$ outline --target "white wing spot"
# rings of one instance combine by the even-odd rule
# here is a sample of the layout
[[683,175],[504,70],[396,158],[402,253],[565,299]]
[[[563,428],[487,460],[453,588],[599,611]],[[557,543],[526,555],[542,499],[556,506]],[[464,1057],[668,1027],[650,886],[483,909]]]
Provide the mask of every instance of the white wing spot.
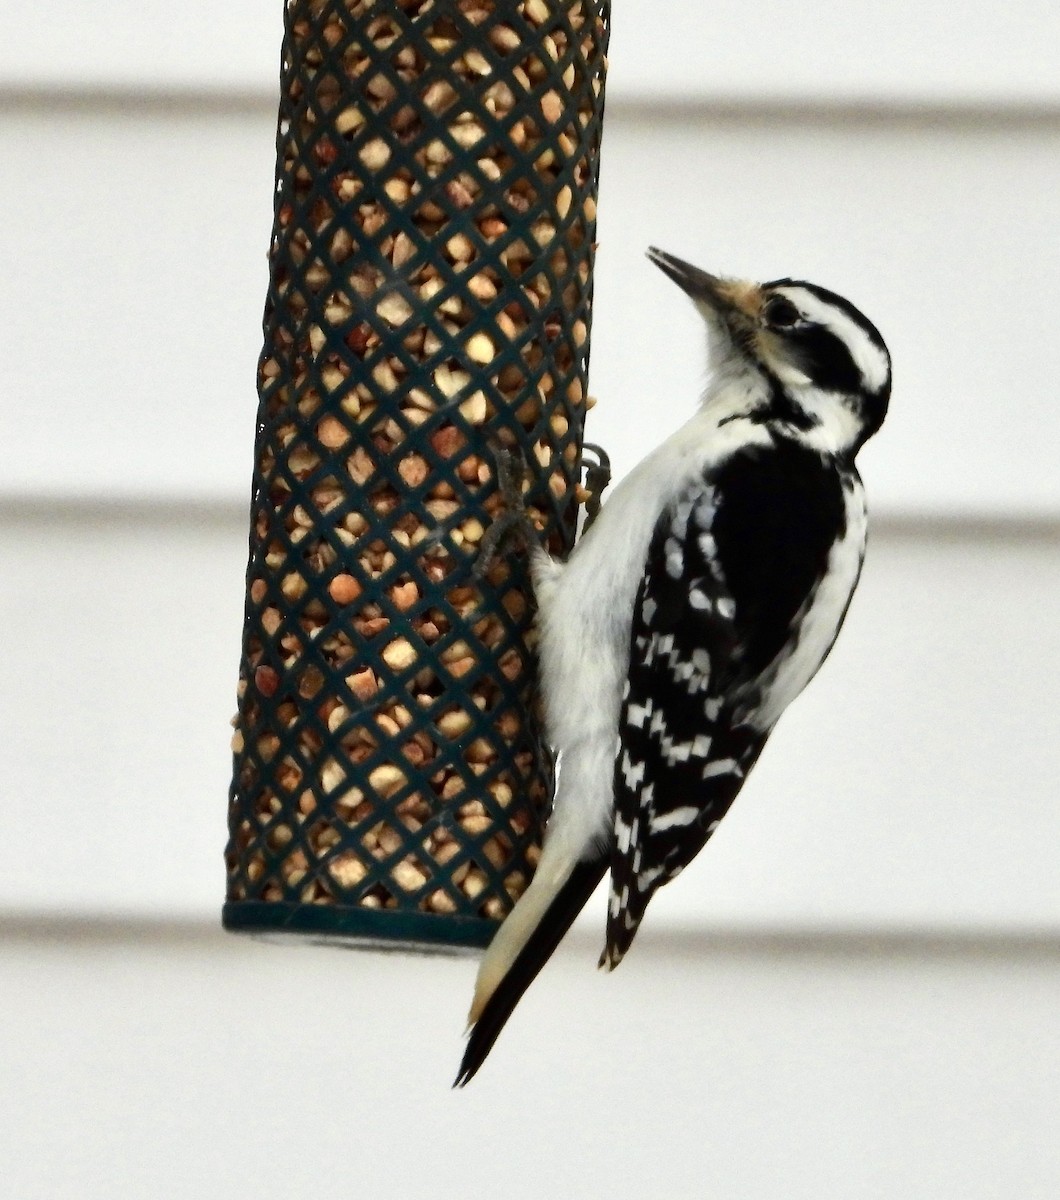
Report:
[[673,672],[675,682],[688,682],[694,673],[694,667],[691,661],[687,660],[679,661],[674,667]]
[[653,711],[653,703],[650,696],[643,705],[635,704],[629,704],[627,711],[627,724],[642,729],[651,716]]
[[688,519],[692,513],[694,505],[691,497],[684,497],[678,501],[675,506],[673,519],[671,527],[677,537],[682,539],[686,536]]
[[638,887],[640,891],[647,891],[655,882],[658,879],[665,874],[666,867],[662,866],[656,866],[639,873],[637,880]]
[[694,516],[695,524],[702,530],[707,530],[711,528],[716,511],[713,495],[709,493],[704,493],[694,508]]
[[686,741],[674,745],[668,751],[664,745],[664,751],[671,766],[676,762],[687,762],[692,752],[692,743]]
[[631,761],[627,752],[623,756],[622,768],[624,780],[628,788],[633,789],[643,782],[645,769],[645,764],[641,762],[634,764]]
[[693,822],[700,814],[699,808],[692,806],[681,806],[666,813],[655,816],[651,822],[651,832],[656,833],[667,830],[679,825],[687,825]]
[[723,775],[732,774],[740,777],[742,772],[737,761],[731,758],[723,758],[707,764],[704,769],[702,778],[707,779]]

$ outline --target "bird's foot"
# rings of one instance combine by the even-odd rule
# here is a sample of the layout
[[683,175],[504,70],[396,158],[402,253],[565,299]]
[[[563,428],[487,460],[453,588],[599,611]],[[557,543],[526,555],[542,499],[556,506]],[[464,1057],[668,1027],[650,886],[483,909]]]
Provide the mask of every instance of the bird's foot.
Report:
[[[584,442],[582,450],[582,466],[585,472],[582,487],[582,494],[578,498],[583,500],[585,507],[585,518],[582,529],[583,535],[597,518],[602,502],[602,494],[611,482],[611,469],[609,457],[600,445]],[[587,453],[591,456],[586,458]]]
[[482,538],[473,573],[476,578],[484,578],[499,557],[519,549],[529,548],[537,540],[538,532],[527,511],[524,499],[524,489],[530,477],[529,467],[520,452],[509,449],[492,439],[489,444],[495,462],[498,487],[504,503],[502,511],[495,517]]

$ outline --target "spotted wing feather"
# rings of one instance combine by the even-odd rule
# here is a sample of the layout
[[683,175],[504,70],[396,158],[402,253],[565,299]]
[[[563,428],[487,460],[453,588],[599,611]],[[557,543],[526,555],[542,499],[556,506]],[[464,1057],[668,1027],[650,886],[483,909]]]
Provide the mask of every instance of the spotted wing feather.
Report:
[[653,892],[678,874],[702,847],[734,799],[764,740],[745,728],[733,731],[725,695],[740,649],[734,601],[719,565],[713,526],[719,494],[705,482],[687,491],[661,519],[652,539],[633,617],[630,667],[620,717],[621,748],[616,763],[615,838],[611,862],[612,884],[604,961],[616,966],[631,942]]
[[[775,719],[756,721],[756,713],[775,692],[782,670],[795,682],[786,690],[799,691],[819,666],[842,622],[847,590],[815,646],[799,644],[806,617],[821,592],[833,550],[847,535],[842,475],[818,454],[778,437],[766,452],[743,449],[691,487],[662,515],[651,540],[633,617],[630,665],[621,709],[615,779],[615,834],[611,863],[612,883],[604,960],[614,967],[628,948],[653,893],[680,872],[700,850],[730,806],[763,747]],[[842,588],[853,590],[856,569]],[[855,546],[850,562],[861,562]]]

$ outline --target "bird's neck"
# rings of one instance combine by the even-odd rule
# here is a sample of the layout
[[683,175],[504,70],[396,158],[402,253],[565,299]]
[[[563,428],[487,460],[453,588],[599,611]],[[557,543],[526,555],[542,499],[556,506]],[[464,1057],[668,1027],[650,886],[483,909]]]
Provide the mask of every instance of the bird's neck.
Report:
[[770,386],[762,373],[740,360],[730,358],[719,363],[710,376],[702,399],[701,408],[703,415],[714,420],[719,426],[743,417],[752,418],[768,409],[770,398]]
[[744,420],[763,427],[773,434],[796,440],[819,453],[840,459],[850,456],[860,434],[860,420],[855,408],[844,403],[836,396],[811,386],[788,389],[755,366],[739,359],[721,363],[708,382],[701,405],[701,416],[719,427]]

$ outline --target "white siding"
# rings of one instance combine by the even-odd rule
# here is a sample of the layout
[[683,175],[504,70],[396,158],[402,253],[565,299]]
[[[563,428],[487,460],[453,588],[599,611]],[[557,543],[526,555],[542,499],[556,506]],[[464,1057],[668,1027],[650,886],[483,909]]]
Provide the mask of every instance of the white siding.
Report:
[[1045,0],[1024,3],[749,5],[741,0],[616,0],[601,195],[591,436],[611,449],[619,475],[690,408],[702,376],[698,328],[688,305],[641,256],[651,242],[728,273],[804,275],[849,293],[884,329],[897,361],[893,414],[862,462],[875,519],[864,581],[833,659],[781,726],[740,800],[699,862],[658,897],[634,951],[615,977],[598,976],[600,897],[531,993],[469,1092],[450,1096],[472,963],[276,949],[224,937],[217,930],[246,542],[256,362],[267,273],[281,1],[55,0],[5,15],[0,60],[0,215],[6,231],[0,311],[0,615],[5,633],[0,689],[0,1024],[6,1032],[0,1175],[19,1200],[352,1193],[380,1196],[670,1197],[1051,1200],[1060,1193],[1055,1116],[1060,1065],[1060,905],[1057,706],[1060,615],[1060,349],[1058,8]]
[[714,0],[709,5],[677,0],[616,1],[613,5],[612,57],[617,96],[718,99],[739,105],[777,99],[797,103],[821,100],[839,103],[1017,105],[1055,105],[1060,98],[1054,51],[1060,32],[1057,9],[1046,0],[1030,0],[1015,8],[998,0],[975,0],[961,5],[925,4],[912,0],[824,0],[811,8],[775,2],[749,4],[739,0]]
[[[986,125],[970,120],[758,116],[647,109],[615,112],[605,135],[591,388],[601,401],[589,420],[591,437],[609,447],[619,472],[692,409],[704,370],[699,323],[689,303],[643,257],[650,242],[726,272],[765,279],[791,273],[827,284],[860,302],[885,332],[896,360],[893,411],[884,433],[864,454],[864,471],[875,511],[1060,514],[1060,477],[1054,468],[1060,417],[1054,394],[1060,359],[1053,315],[1060,310],[1060,241],[1055,236],[1055,196],[1060,193],[1060,124],[1032,121]],[[241,500],[247,493],[271,206],[274,114],[271,105],[154,105],[136,112],[110,101],[92,106],[13,104],[0,125],[0,160],[21,166],[0,176],[0,208],[20,233],[8,250],[9,287],[0,294],[0,325],[5,337],[5,402],[0,408],[0,493],[114,494]]]
[[4,1172],[6,1194],[21,1200],[111,1200],[116,1196],[209,1200],[238,1196],[341,1196],[587,1200],[818,1199],[1053,1200],[1060,1191],[1060,1141],[1054,1136],[1060,1053],[1056,1024],[1060,963],[1054,946],[971,942],[957,947],[896,941],[783,945],[769,940],[709,939],[638,944],[613,977],[594,971],[598,942],[574,935],[524,1002],[479,1077],[462,1093],[447,1091],[460,1055],[460,1028],[474,969],[470,962],[284,948],[178,929],[65,929],[18,927],[0,945],[0,1019],[8,1031],[0,1096],[13,1153]]
[[[715,0],[708,5],[679,0],[616,0],[612,7],[612,96],[619,101],[660,97],[713,98],[740,103],[765,99],[935,103],[1055,106],[1060,99],[1054,49],[1060,36],[1060,18],[1049,0],[1024,0],[1016,7],[999,0],[970,0],[960,5],[925,5],[912,0],[881,0],[877,3],[822,0],[811,12],[796,5]],[[104,13],[92,0],[54,0],[27,19],[12,22],[0,48],[0,78],[10,86],[103,87],[133,91],[158,87],[271,93],[278,64],[282,6],[254,0],[230,0],[222,6],[205,0],[109,0]]]
[[[956,536],[882,523],[874,533],[862,584],[838,647],[818,679],[785,718],[745,790],[702,858],[654,902],[649,925],[1012,930],[1060,929],[1059,814],[1060,740],[1054,737],[1060,550],[1049,529],[1018,538],[967,531]],[[155,510],[64,505],[35,516],[24,505],[0,511],[0,607],[20,634],[8,645],[0,701],[0,724],[11,733],[0,746],[6,802],[0,808],[0,844],[20,847],[0,874],[0,907],[216,916],[222,892],[225,803],[230,770],[227,721],[234,710],[246,541],[245,509],[194,507]],[[602,906],[588,920],[598,929]]]

